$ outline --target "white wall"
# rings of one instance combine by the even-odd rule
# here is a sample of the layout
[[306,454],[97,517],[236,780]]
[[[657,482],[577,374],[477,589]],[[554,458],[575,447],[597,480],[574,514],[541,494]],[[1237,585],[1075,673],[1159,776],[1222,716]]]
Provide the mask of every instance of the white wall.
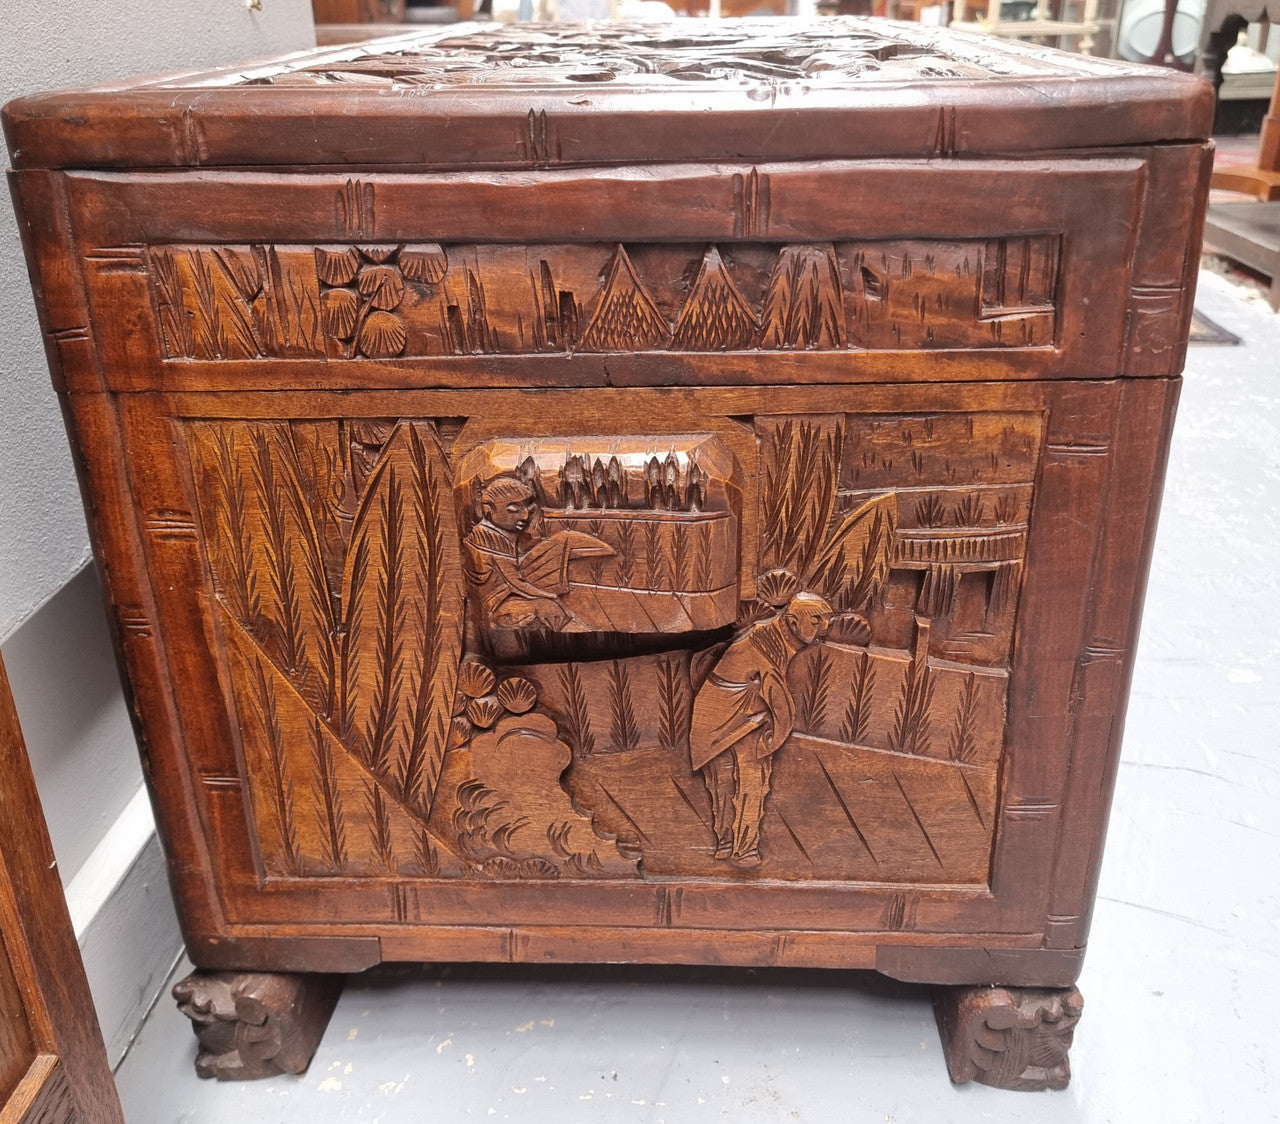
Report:
[[[167,890],[157,879],[145,802],[136,799],[141,772],[109,644],[79,496],[56,399],[52,391],[14,216],[8,205],[0,206],[0,483],[0,641],[64,883],[73,888],[73,901],[103,904],[76,911],[92,987],[109,1037],[127,1036],[128,1016],[117,1009],[117,995],[147,989],[134,975],[156,959],[137,947],[136,933],[149,927],[159,947],[177,940]],[[309,0],[263,0],[257,12],[244,0],[41,1],[0,3],[0,103],[35,90],[105,81],[112,78],[245,59],[312,46],[315,40]],[[118,896],[124,904],[105,909],[113,879],[123,885],[142,870],[146,893],[133,889]],[[127,903],[135,900],[152,915],[149,926],[140,926]],[[131,978],[118,978],[125,963]]]

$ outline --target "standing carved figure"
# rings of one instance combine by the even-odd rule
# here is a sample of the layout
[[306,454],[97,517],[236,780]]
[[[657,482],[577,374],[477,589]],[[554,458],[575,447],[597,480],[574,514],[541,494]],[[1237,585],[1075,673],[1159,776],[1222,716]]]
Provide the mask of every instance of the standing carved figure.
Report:
[[772,771],[772,756],[790,736],[794,722],[794,703],[787,681],[787,670],[796,655],[827,633],[833,608],[822,596],[802,591],[791,598],[784,611],[749,628],[726,648],[697,692],[693,706],[690,739],[691,765],[702,771],[711,799],[716,858],[728,860],[739,866],[754,866],[760,863],[760,834]]

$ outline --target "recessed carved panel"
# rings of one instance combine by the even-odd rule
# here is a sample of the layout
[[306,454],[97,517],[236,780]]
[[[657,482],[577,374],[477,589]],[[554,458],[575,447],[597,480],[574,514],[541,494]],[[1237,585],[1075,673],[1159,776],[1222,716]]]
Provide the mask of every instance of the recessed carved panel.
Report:
[[715,630],[734,623],[738,612],[738,527],[742,503],[740,471],[722,441],[710,435],[493,440],[468,453],[459,464],[458,500],[473,618],[490,651],[503,657],[522,654],[521,639],[532,633],[680,634]]
[[[589,352],[730,352],[764,350],[902,350],[1041,347],[1054,343],[1060,237],[1046,234],[1023,237],[814,243],[512,245],[372,244],[297,246],[152,246],[146,260],[164,353],[170,359],[320,358],[350,359]],[[754,177],[742,206],[752,228],[767,222],[768,182]],[[359,209],[346,192],[338,198],[344,225],[350,226]]]
[[[990,862],[1012,643],[1043,424],[1040,413],[755,416],[755,461],[745,465],[713,434],[491,439],[467,446],[458,420],[190,422],[187,430],[200,500],[200,529],[213,578],[242,739],[259,847],[268,875],[501,879],[670,876],[983,883]],[[753,521],[752,599],[742,600],[741,525]]]

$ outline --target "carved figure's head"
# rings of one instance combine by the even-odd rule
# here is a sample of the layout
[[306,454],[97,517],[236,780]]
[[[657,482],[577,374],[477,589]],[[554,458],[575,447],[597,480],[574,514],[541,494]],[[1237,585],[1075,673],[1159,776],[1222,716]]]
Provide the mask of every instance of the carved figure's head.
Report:
[[805,646],[811,644],[825,636],[830,624],[833,613],[832,605],[824,598],[811,592],[799,592],[788,603],[784,619],[792,632]]
[[507,474],[496,477],[485,484],[482,490],[481,505],[484,518],[503,531],[516,534],[526,531],[536,520],[541,511],[531,486],[516,476]]

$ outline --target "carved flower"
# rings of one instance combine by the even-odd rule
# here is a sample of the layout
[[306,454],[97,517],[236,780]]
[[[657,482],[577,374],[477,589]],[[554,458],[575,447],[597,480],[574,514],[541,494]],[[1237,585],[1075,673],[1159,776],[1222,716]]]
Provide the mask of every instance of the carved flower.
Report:
[[409,280],[434,284],[439,282],[444,276],[447,269],[447,255],[442,246],[433,243],[424,245],[418,249],[401,251],[399,263],[404,276]]
[[769,571],[760,577],[758,585],[758,598],[775,609],[785,605],[795,596],[799,589],[798,577],[783,568]]
[[467,705],[467,715],[476,726],[482,729],[489,729],[502,713],[502,708],[496,697],[489,695],[472,699]]
[[493,856],[483,862],[480,867],[481,874],[487,879],[500,880],[515,880],[521,877],[519,863],[515,859],[504,856]]
[[359,330],[358,345],[361,353],[369,358],[380,359],[395,357],[403,351],[407,339],[404,326],[396,316],[386,311],[376,311],[370,313]]
[[460,665],[458,679],[458,688],[468,698],[473,699],[490,694],[496,685],[496,678],[490,668],[475,660],[466,660]]
[[402,301],[404,294],[404,282],[399,272],[394,266],[384,265],[371,265],[361,269],[357,277],[358,289],[363,296],[367,297],[374,308],[386,311],[396,308]]
[[368,261],[381,264],[392,260],[400,248],[398,245],[362,245],[358,249]]
[[460,748],[468,744],[474,731],[474,727],[468,718],[461,714],[452,719],[446,747],[451,750]]
[[325,291],[321,298],[324,327],[327,334],[339,340],[348,340],[355,330],[360,308],[360,301],[356,294],[345,288],[335,288]]
[[505,680],[497,689],[496,697],[509,713],[516,715],[524,714],[532,708],[537,701],[537,689],[534,683],[523,677],[513,677]]
[[335,287],[348,284],[355,279],[360,266],[360,255],[353,246],[343,250],[328,250],[317,246],[315,256],[318,277],[327,284]]

